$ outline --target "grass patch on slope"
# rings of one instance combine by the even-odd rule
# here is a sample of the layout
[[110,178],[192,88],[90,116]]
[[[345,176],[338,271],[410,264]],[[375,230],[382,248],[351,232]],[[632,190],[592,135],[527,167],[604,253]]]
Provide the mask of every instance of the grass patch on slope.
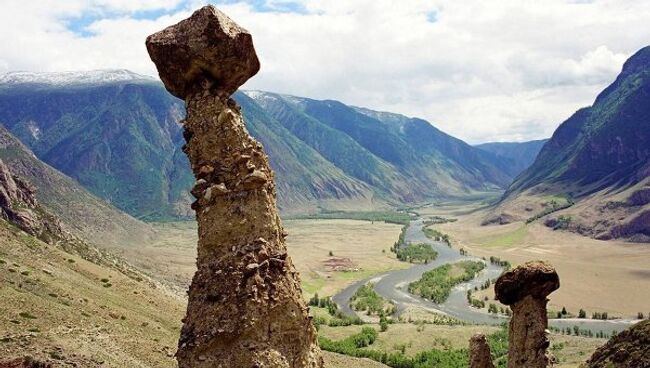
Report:
[[528,228],[525,226],[521,226],[514,230],[500,234],[490,236],[477,240],[481,245],[485,247],[500,248],[507,248],[515,246],[521,244],[528,234]]

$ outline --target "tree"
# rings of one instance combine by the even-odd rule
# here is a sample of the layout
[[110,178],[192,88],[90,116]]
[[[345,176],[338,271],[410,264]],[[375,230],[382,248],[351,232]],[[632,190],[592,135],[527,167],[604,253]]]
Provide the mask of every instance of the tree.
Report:
[[329,254],[329,256],[332,257],[333,255],[333,253],[330,249]]
[[582,309],[579,310],[578,318],[586,318],[586,311]]
[[642,312],[638,312],[637,319],[644,319],[644,314]]
[[382,314],[380,317],[380,331],[383,332],[387,331],[388,327],[388,322],[385,316]]
[[498,313],[498,308],[496,304],[490,303],[489,305],[488,312],[490,313],[494,313],[494,314]]
[[567,315],[568,313],[565,307],[563,307],[561,312],[563,316],[564,315]]

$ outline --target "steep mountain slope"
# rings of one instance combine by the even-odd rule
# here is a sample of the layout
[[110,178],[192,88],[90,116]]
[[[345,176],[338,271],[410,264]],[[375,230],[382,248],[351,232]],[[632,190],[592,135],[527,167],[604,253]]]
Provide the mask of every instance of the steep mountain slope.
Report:
[[[88,240],[96,244],[111,246],[119,244],[126,245],[144,241],[152,235],[152,231],[149,226],[121,212],[90,193],[76,182],[38,159],[31,151],[8,132],[0,125],[0,158],[9,169],[13,175],[20,177],[19,181],[24,181],[31,192],[35,189],[35,199],[51,213],[57,215],[61,220],[65,228],[77,236]],[[42,213],[37,207],[31,206],[36,214]],[[21,205],[20,208],[26,209],[29,205]]]
[[[518,177],[509,188],[497,210],[522,217],[522,209],[532,209],[527,216],[542,217],[546,213],[576,204],[571,208],[558,212],[546,220],[551,227],[561,226],[604,239],[615,237],[632,237],[640,241],[650,237],[650,46],[640,50],[627,61],[617,79],[599,95],[592,106],[579,110],[559,127],[540,152],[533,165]],[[536,203],[547,203],[544,213],[535,213]],[[558,223],[554,217],[564,213],[564,220]]]
[[[441,132],[423,120],[351,107],[335,101],[320,101],[252,91],[236,94],[235,98],[242,106],[248,129],[264,146],[271,158],[271,165],[277,173],[279,204],[284,213],[311,211],[321,208],[343,209],[347,208],[368,209],[389,205],[505,188],[511,179],[502,158],[479,150]],[[146,77],[122,70],[72,73],[11,73],[0,78],[0,123],[31,148],[38,157],[75,179],[93,193],[136,217],[147,220],[161,220],[191,216],[189,188],[194,184],[187,160],[181,150],[183,143],[181,121],[183,114],[182,102],[168,94],[161,85]]]
[[182,117],[183,107],[181,102],[170,95],[156,82],[123,70],[116,78],[114,70],[105,74],[98,72],[63,74],[12,75],[0,79],[12,81],[0,85],[0,120],[13,134],[30,147],[39,158],[77,180],[94,194],[112,203],[122,210],[146,219],[159,219],[170,213],[190,215],[187,189],[193,182],[193,177],[189,174],[187,161],[180,149],[182,137],[178,122]]
[[300,139],[336,165],[348,175],[366,183],[383,196],[401,202],[414,202],[437,197],[462,195],[476,191],[491,190],[507,185],[511,178],[498,166],[498,160],[492,155],[478,150],[457,139],[444,134],[425,121],[396,114],[375,112],[371,110],[351,107],[332,100],[321,101],[258,91],[247,91],[248,95],[253,98],[267,113]]
[[[109,257],[89,261],[72,252],[66,252],[66,244],[48,245],[0,219],[0,306],[3,316],[0,320],[0,360],[22,357],[28,355],[55,366],[102,367],[175,367],[174,353],[185,302],[163,292],[161,286],[149,282],[146,276],[136,271],[126,274],[111,264],[117,259]],[[97,249],[90,248],[86,251],[101,254]]]
[[492,142],[476,145],[475,147],[485,151],[490,152],[509,163],[506,167],[508,173],[513,177],[515,177],[529,167],[535,160],[540,151],[548,139],[543,139],[524,142]]
[[253,100],[243,93],[237,92],[234,96],[237,102],[241,105],[247,128],[252,136],[262,143],[270,159],[272,167],[276,174],[278,193],[279,208],[285,213],[314,209],[316,205],[326,207],[345,207],[347,202],[352,206],[358,206],[368,208],[372,207],[375,195],[370,187],[362,181],[349,176],[334,162],[329,161],[318,152],[289,131],[280,121],[272,117]]

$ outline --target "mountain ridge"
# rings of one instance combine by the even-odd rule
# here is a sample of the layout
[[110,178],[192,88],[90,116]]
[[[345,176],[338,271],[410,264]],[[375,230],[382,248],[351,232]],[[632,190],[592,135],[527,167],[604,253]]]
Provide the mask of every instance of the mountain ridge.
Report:
[[[637,241],[650,241],[650,142],[650,45],[640,50],[628,59],[615,81],[602,91],[591,106],[580,109],[559,126],[550,139],[541,150],[534,163],[513,181],[492,215],[531,220],[543,218],[547,226],[565,228],[600,239],[627,238]],[[536,214],[535,208],[540,204],[545,208]]]
[[[283,213],[313,212],[322,209],[378,209],[446,197],[458,197],[478,192],[503,190],[511,179],[500,158],[477,149],[440,131],[424,120],[364,110],[332,100],[321,101],[257,91],[239,91],[234,97],[242,107],[247,128],[269,153],[278,182],[278,200]],[[0,85],[0,121],[41,159],[75,179],[96,195],[110,202],[120,209],[145,220],[165,220],[192,217],[189,191],[194,181],[182,149],[183,103],[166,92],[161,83],[128,75],[130,79],[89,84],[85,82],[67,85],[23,83]],[[262,95],[272,98],[276,103],[260,100]],[[399,120],[397,126],[390,120]]]

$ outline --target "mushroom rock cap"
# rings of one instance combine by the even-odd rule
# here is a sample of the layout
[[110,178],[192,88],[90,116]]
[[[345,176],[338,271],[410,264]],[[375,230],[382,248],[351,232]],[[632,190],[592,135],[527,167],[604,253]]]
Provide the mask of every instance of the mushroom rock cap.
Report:
[[205,89],[210,89],[231,94],[259,71],[260,65],[254,48],[251,34],[241,27],[212,5],[208,5],[196,11],[188,18],[148,37],[146,43],[148,53],[158,69],[159,75],[168,91],[181,99]]
[[529,295],[539,299],[544,298],[554,291],[558,289],[560,285],[559,277],[553,266],[541,261],[532,261],[519,266],[505,273],[499,277],[495,284],[495,289],[496,299],[507,305],[511,305],[524,298]]

